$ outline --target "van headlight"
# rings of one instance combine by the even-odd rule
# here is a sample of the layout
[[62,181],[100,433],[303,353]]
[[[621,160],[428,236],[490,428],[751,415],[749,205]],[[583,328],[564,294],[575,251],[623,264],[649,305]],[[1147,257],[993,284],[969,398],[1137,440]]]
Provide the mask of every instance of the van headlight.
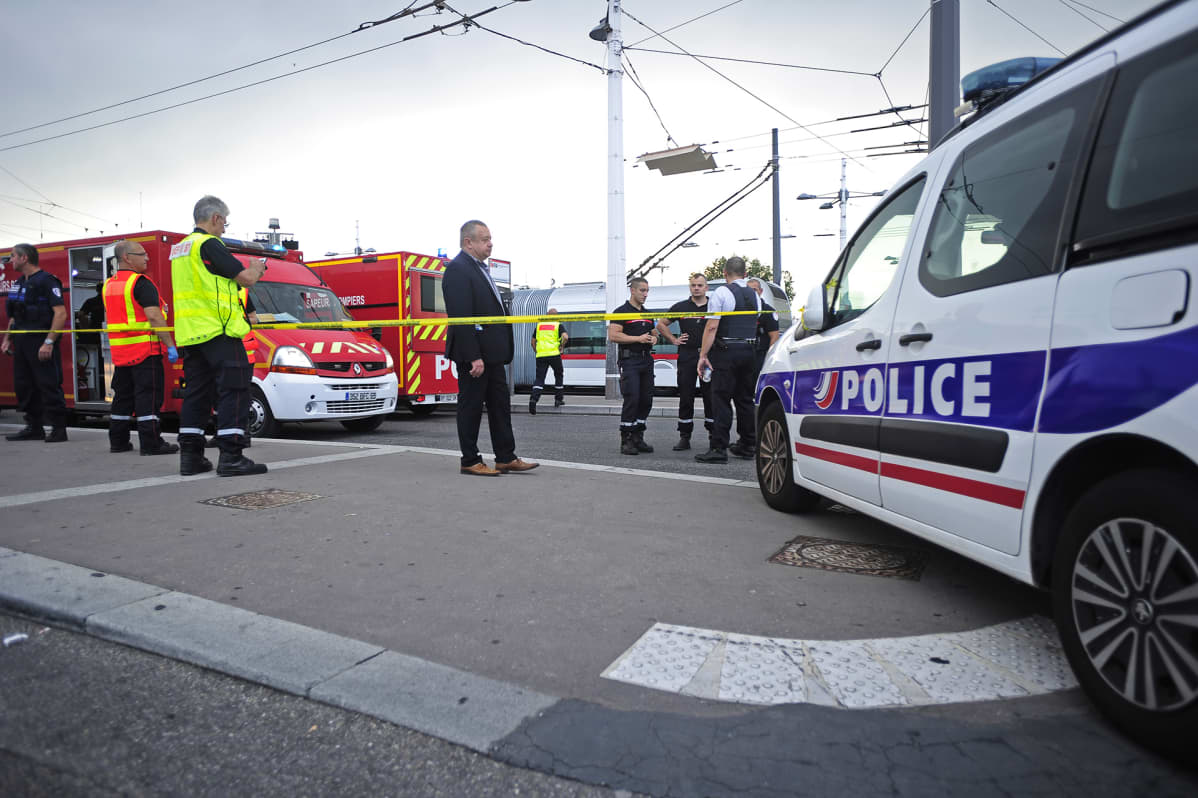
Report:
[[394,370],[394,361],[392,356],[389,351],[385,348],[383,348],[383,352],[385,357],[385,362],[387,370]]
[[293,346],[282,346],[275,351],[271,364],[270,371],[280,373],[286,373],[316,375],[317,371],[310,357],[300,348]]

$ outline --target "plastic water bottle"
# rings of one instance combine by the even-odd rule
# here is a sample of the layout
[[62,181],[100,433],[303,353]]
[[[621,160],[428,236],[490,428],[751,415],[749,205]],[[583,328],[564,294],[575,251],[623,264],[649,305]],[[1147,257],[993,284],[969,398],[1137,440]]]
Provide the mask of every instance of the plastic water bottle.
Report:
[[709,365],[702,370],[701,375],[701,382],[710,382],[711,378],[712,370]]

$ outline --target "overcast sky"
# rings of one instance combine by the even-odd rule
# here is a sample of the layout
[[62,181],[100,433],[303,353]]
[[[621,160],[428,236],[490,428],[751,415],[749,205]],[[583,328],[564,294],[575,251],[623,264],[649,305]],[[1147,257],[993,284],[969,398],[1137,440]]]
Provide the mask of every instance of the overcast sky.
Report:
[[[480,30],[460,27],[233,93],[65,137],[21,145],[251,83],[388,43],[458,18],[430,10],[222,77],[87,116],[0,138],[0,246],[85,237],[91,231],[190,230],[193,202],[207,192],[220,196],[232,209],[229,235],[250,238],[276,216],[312,259],[354,248],[357,221],[363,248],[455,254],[459,224],[473,217],[488,222],[495,240],[494,256],[512,261],[514,283],[537,286],[606,279],[607,79],[599,70]],[[623,84],[627,261],[633,267],[694,220],[749,181],[769,159],[769,130],[781,128],[783,264],[801,295],[827,271],[838,249],[839,212],[794,199],[800,193],[833,193],[839,188],[841,149],[849,154],[848,188],[861,193],[889,188],[920,156],[866,157],[865,147],[919,140],[926,125],[852,134],[846,131],[898,121],[895,115],[822,125],[838,117],[873,112],[894,105],[925,103],[928,57],[927,0],[625,0],[625,11],[658,32],[727,5],[660,38],[625,16],[624,43],[676,54],[629,50],[630,63],[677,144],[706,144],[723,172],[666,177],[634,165],[636,156],[671,146],[643,93],[626,78]],[[6,36],[2,134],[138,97],[343,34],[401,10],[408,0],[166,3],[147,0],[0,0]],[[1007,58],[1072,52],[1116,25],[1156,3],[1137,0],[961,0],[961,73]],[[602,66],[606,48],[586,36],[606,11],[606,0],[531,0],[508,5],[478,20],[493,30]],[[685,282],[685,275],[731,253],[771,261],[771,198],[768,184],[694,237],[699,246],[674,252],[652,284]],[[695,54],[860,72],[866,75],[709,60],[726,79],[676,48]],[[507,0],[448,0],[455,10],[474,13]],[[849,207],[849,233],[877,201],[865,199]]]

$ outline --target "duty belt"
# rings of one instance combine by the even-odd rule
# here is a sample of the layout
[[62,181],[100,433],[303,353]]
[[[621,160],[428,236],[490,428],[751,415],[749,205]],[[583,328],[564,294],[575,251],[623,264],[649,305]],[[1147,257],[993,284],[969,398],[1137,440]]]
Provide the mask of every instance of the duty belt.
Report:
[[757,342],[757,338],[731,338],[719,337],[717,340],[722,343],[729,344],[754,344]]
[[619,347],[618,352],[618,359],[623,359],[642,356],[650,354],[650,347],[645,346],[643,347]]

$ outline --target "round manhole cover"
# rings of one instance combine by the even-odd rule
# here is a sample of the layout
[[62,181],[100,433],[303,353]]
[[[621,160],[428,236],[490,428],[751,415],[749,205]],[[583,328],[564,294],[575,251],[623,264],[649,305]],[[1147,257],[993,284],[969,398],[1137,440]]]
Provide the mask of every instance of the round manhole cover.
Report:
[[806,558],[819,564],[840,569],[867,570],[892,570],[901,568],[907,565],[907,559],[897,552],[864,545],[836,543],[815,543],[801,547],[800,552]]

